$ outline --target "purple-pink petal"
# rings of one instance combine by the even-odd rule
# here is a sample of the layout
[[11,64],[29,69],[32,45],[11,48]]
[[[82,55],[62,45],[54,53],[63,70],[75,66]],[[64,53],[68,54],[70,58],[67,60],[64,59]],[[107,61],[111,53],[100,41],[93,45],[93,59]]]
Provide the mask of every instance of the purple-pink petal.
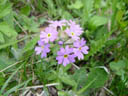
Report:
[[88,54],[88,51],[86,51],[90,48],[88,46],[84,46],[84,48],[83,46],[81,50],[84,54]]
[[42,49],[41,47],[35,47],[35,50],[37,55],[41,53]]
[[60,48],[60,49],[57,53],[58,57],[57,55],[56,59],[58,62],[58,64],[63,64],[65,66],[70,63],[75,62],[75,55],[73,53],[73,48],[71,48],[68,46],[66,46],[64,50],[64,48]]
[[57,55],[56,60],[58,60],[58,64],[61,64],[63,61],[63,56],[58,56]]
[[73,49],[74,53],[78,58],[80,61],[80,59],[84,59],[83,53],[84,54],[88,54],[88,50],[89,48],[90,47],[86,46],[86,42],[83,37],[82,39],[75,42],[73,43],[75,44],[73,44],[75,48]]
[[47,55],[44,51],[42,54],[41,52],[41,58],[46,57],[47,57]]
[[65,66],[71,62],[67,59],[69,58],[64,58],[63,63],[64,67]]
[[84,59],[84,57],[82,53],[80,52],[79,51],[78,58],[79,60]]
[[43,42],[48,43],[50,40],[52,42],[56,40],[58,35],[58,34],[57,30],[51,27],[47,27],[46,29],[45,27],[45,30],[41,32],[41,33],[40,37]]
[[39,40],[38,43],[39,46],[35,47],[35,50],[37,55],[41,54],[41,58],[48,56],[47,55],[47,53],[51,52],[50,51],[49,47],[51,46],[49,44],[45,44],[43,41]]
[[72,63],[75,62],[75,57],[77,57],[73,54],[71,55],[69,55],[69,59]]

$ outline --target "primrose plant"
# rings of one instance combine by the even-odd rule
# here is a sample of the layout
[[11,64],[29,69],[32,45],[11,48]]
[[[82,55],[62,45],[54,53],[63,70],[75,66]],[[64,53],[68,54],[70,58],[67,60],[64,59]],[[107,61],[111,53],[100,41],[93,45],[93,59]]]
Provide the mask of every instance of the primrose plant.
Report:
[[86,44],[86,40],[85,42],[84,38],[80,38],[80,36],[83,32],[83,30],[80,26],[80,25],[75,23],[74,21],[70,20],[69,21],[65,20],[62,20],[58,21],[49,21],[50,25],[43,30],[45,31],[41,31],[40,38],[40,40],[38,42],[38,46],[36,46],[35,50],[37,55],[41,54],[41,58],[46,58],[48,53],[50,53],[52,46],[49,45],[54,44],[60,45],[59,46],[59,51],[58,49],[56,59],[58,62],[58,64],[63,64],[65,66],[68,64],[73,63],[75,62],[75,58],[78,58],[79,60],[84,59],[84,54],[88,54],[88,50],[89,48]]

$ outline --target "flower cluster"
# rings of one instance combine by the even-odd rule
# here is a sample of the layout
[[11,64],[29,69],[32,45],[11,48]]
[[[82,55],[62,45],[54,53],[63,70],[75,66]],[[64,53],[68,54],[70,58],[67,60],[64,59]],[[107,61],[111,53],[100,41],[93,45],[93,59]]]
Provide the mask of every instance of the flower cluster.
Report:
[[59,44],[60,46],[60,48],[57,53],[56,59],[58,62],[58,64],[63,64],[65,66],[70,63],[76,62],[75,61],[76,56],[79,60],[84,59],[84,55],[82,54],[88,54],[88,49],[90,48],[86,45],[86,41],[82,37],[80,40],[80,36],[83,32],[83,30],[80,26],[80,25],[75,23],[74,21],[70,20],[69,21],[65,20],[60,20],[62,21],[49,21],[49,23],[50,23],[48,27],[43,30],[45,31],[41,31],[40,38],[39,42],[38,40],[38,45],[35,49],[37,55],[41,54],[41,58],[43,58],[47,57],[47,53],[51,52],[50,51],[50,46],[51,42],[53,44]]

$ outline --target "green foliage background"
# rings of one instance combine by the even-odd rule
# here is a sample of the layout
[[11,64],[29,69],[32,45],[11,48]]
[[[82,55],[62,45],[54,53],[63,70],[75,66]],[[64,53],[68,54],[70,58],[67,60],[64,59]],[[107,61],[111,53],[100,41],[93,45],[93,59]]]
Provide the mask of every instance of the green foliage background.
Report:
[[[35,82],[38,80],[40,85],[44,85],[43,91],[46,92],[44,96],[48,96],[51,94],[48,89],[45,85],[54,83],[58,83],[60,85],[55,86],[58,96],[102,96],[99,94],[104,93],[104,96],[128,96],[128,33],[128,0],[0,0],[0,96],[9,96],[10,93],[13,96],[18,96],[22,91],[22,94],[25,90],[19,90],[20,88],[24,89],[28,86],[36,86]],[[75,62],[77,67],[69,64],[69,65],[65,67],[58,65],[55,59],[53,59],[54,55],[47,59],[41,59],[40,56],[35,56],[34,48],[39,38],[40,28],[47,26],[47,20],[60,20],[62,19],[73,20],[80,24],[83,28],[84,32],[82,36],[87,40],[87,45],[90,47],[89,54],[85,56],[84,60]],[[51,50],[56,51],[56,47]],[[102,90],[106,90],[103,93]]]

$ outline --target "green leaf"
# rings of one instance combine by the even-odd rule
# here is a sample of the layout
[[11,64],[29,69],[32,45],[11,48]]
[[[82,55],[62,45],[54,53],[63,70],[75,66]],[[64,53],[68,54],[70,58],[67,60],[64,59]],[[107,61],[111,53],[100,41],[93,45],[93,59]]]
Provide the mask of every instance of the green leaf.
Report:
[[92,56],[102,49],[105,45],[105,44],[108,40],[108,39],[111,35],[116,29],[112,30],[111,32],[107,32],[107,34],[105,34],[100,38],[98,39],[100,40],[95,40],[97,41],[93,40],[91,41],[89,55],[88,53],[85,57],[85,59],[88,59],[89,56]]
[[111,62],[110,64],[110,68],[114,71],[116,71],[114,72],[118,75],[121,75],[125,73],[124,68],[125,70],[126,64],[123,60],[121,60],[117,62]]
[[[9,58],[7,53],[3,52],[0,52],[0,70],[1,70],[7,67],[15,62],[15,60],[11,58]],[[10,71],[10,70],[11,69],[7,70]]]
[[21,9],[21,13],[27,16],[30,14],[30,5],[27,5],[22,8]]
[[40,39],[38,35],[37,37],[35,37],[30,41],[26,44],[23,50],[23,52],[25,52],[29,50],[33,49],[38,40]]
[[10,13],[12,9],[11,8],[11,4],[10,3],[6,4],[4,4],[0,3],[0,18],[2,18],[9,14]]
[[51,14],[49,15],[53,15],[56,16],[56,10],[55,5],[53,1],[54,0],[45,0],[46,3],[49,10],[47,11]]
[[73,81],[73,78],[65,72],[64,72],[62,68],[60,68],[59,71],[58,76],[59,74],[59,79],[64,83],[71,86],[76,86],[76,83],[74,79]]
[[30,35],[28,36],[27,36],[19,40],[13,41],[15,42],[11,42],[4,44],[0,45],[0,49],[3,49],[7,47],[15,44],[28,38],[32,36]]
[[69,20],[73,18],[71,14],[67,11],[62,11],[62,12],[61,16],[62,14],[62,18]]
[[83,14],[87,14],[88,17],[90,13],[93,9],[93,6],[94,0],[82,0],[84,5],[84,9],[83,9],[85,13]]
[[11,28],[14,28],[14,16],[13,12],[9,12],[11,13],[9,14],[5,17],[4,16],[3,21],[7,23]]
[[14,56],[16,60],[20,60],[23,55],[22,50],[23,49],[19,49],[17,48],[11,47],[11,50],[10,50],[13,55]]
[[71,9],[79,9],[83,7],[83,3],[79,0],[76,1],[76,2],[69,6],[67,6]]
[[0,86],[2,86],[3,85],[5,80],[4,76],[0,73],[0,83],[1,81]]
[[69,85],[74,86],[76,85],[76,83],[70,76],[66,75],[62,76],[60,78],[62,82]]
[[96,78],[92,78],[94,79],[88,83],[87,84],[87,85],[82,88],[78,91],[78,94],[80,94],[86,91],[96,80]]
[[89,26],[93,29],[94,29],[99,26],[106,24],[108,21],[109,20],[105,17],[101,16],[94,16],[90,19],[89,24]]
[[4,34],[9,37],[13,36],[17,36],[17,32],[12,28],[5,22],[1,22],[0,25],[0,31]]
[[81,18],[82,22],[81,20],[82,23],[82,26],[88,21],[90,16],[91,16],[91,12],[93,9],[94,4],[94,0],[82,0],[83,5],[84,3],[83,8],[82,12],[83,10],[82,14],[83,13],[81,16],[82,20]]
[[25,30],[29,30],[29,32],[39,32],[39,25],[36,21],[35,23],[35,17],[28,18],[27,16],[23,15],[22,14],[23,23],[22,21],[23,25],[23,26]]
[[86,85],[90,83],[90,82],[94,80],[95,77],[95,82],[92,84],[91,85],[89,88],[99,88],[103,86],[104,86],[106,80],[108,80],[108,75],[103,69],[95,68],[94,69],[93,68],[89,74],[88,73],[88,78],[84,81],[86,81]]
[[5,42],[4,38],[2,33],[0,31],[0,42],[3,43]]
[[77,88],[79,88],[85,84],[87,82],[85,81],[87,77],[87,73],[84,67],[82,68],[81,68],[78,70],[76,70],[73,76],[73,78],[77,83]]

